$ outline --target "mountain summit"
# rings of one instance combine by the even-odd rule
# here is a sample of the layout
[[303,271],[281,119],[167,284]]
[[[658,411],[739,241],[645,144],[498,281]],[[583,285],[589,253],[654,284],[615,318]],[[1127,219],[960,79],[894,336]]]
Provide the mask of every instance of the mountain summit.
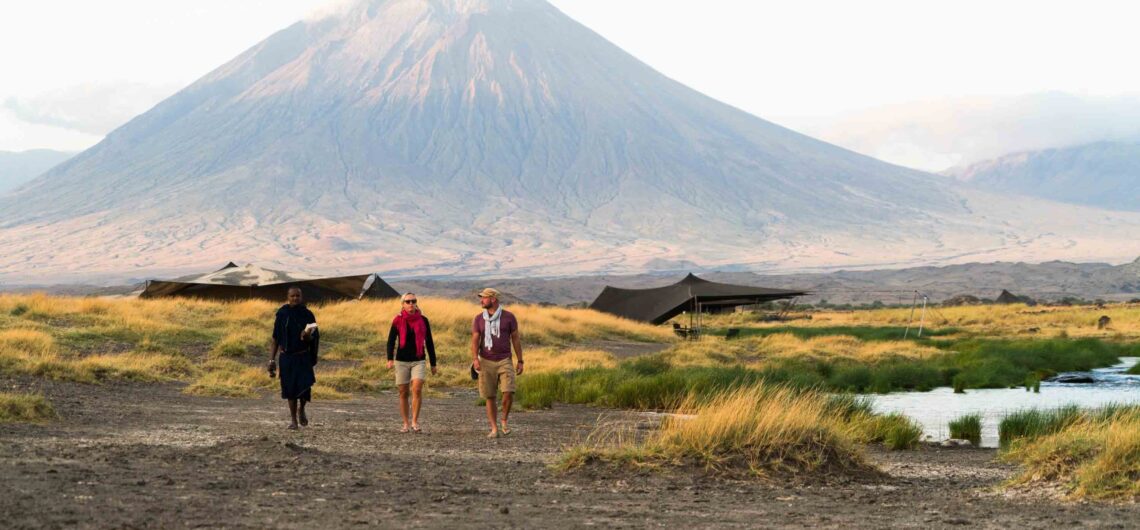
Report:
[[[1073,242],[1083,216],[1003,212],[1016,221],[975,216],[1000,201],[988,196],[966,196],[939,177],[891,165],[803,136],[697,93],[655,71],[541,0],[372,0],[323,18],[299,22],[272,36],[115,131],[102,142],[0,201],[0,275],[71,271],[186,270],[232,257],[316,271],[371,269],[398,274],[566,274],[608,271],[629,272],[673,262],[739,268],[925,263],[971,256],[1007,258],[1040,251],[1047,257],[1070,257],[1061,250],[1102,258],[1116,236],[1140,225],[1140,215],[1099,220],[1107,228],[1094,246]],[[1042,231],[1033,215],[1050,223]]]

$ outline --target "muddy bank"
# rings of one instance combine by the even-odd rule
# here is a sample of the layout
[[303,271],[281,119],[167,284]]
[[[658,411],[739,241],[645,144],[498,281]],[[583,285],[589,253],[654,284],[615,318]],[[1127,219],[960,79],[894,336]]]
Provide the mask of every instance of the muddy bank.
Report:
[[712,479],[701,474],[619,473],[599,469],[565,476],[548,468],[563,448],[587,435],[601,415],[611,419],[634,414],[573,406],[513,415],[513,435],[496,440],[486,440],[483,413],[469,390],[424,401],[424,435],[401,434],[393,395],[311,405],[312,427],[287,432],[285,407],[278,399],[213,399],[181,395],[179,384],[94,386],[0,378],[0,389],[44,392],[61,416],[49,425],[0,425],[0,513],[11,528],[92,527],[160,527],[293,528],[409,525],[413,527],[614,527],[679,526],[871,528],[992,527],[1077,525],[1108,528],[1130,527],[1140,513],[1137,505],[1066,504],[1039,497],[993,493],[992,487],[1014,472],[1011,466],[995,462],[993,450],[931,449],[903,452],[869,451],[869,458],[888,474],[882,479],[793,486]]

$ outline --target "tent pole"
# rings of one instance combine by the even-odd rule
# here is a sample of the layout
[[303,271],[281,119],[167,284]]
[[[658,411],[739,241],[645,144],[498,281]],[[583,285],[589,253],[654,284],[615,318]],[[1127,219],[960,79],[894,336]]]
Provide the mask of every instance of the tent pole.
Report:
[[908,319],[908,323],[904,332],[904,339],[906,339],[909,333],[909,329],[913,321],[913,316],[917,302],[918,292],[916,289],[914,292],[914,298],[912,302],[912,309],[910,315]]
[[924,319],[926,308],[928,298],[924,294],[923,299],[923,303],[921,315],[920,320],[920,324],[917,336],[921,338],[922,334],[924,323]]
[[697,309],[697,327],[690,329],[689,334],[689,339],[693,340],[697,339],[697,334],[700,333],[701,325],[701,300],[698,296],[693,296],[693,304]]

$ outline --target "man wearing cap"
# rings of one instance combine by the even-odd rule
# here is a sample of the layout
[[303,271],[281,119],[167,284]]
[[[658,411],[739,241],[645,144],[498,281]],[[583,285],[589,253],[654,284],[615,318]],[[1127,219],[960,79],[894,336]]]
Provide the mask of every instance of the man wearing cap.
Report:
[[[474,368],[478,373],[480,395],[485,399],[487,415],[491,430],[488,437],[493,438],[511,433],[507,423],[515,389],[515,376],[523,372],[522,348],[515,316],[501,307],[499,299],[500,293],[492,288],[486,288],[478,293],[483,311],[474,318],[471,348]],[[497,392],[502,392],[502,419],[500,424],[496,405]],[[517,367],[512,365],[511,358],[512,345],[517,361]]]

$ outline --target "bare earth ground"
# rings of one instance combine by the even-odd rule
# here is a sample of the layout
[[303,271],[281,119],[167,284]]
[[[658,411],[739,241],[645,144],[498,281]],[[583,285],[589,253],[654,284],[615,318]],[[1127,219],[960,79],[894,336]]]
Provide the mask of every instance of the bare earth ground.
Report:
[[869,449],[869,457],[890,475],[883,479],[796,486],[709,478],[700,472],[623,472],[600,467],[573,474],[559,474],[548,467],[561,450],[591,430],[600,416],[636,420],[637,414],[571,406],[512,415],[514,434],[495,441],[484,439],[485,419],[470,390],[424,401],[424,435],[400,434],[394,396],[311,404],[312,425],[298,432],[286,431],[285,405],[278,399],[212,399],[181,395],[181,384],[123,384],[95,386],[0,378],[0,390],[44,392],[61,416],[49,425],[0,424],[0,520],[6,528],[99,527],[157,527],[294,528],[372,526],[453,527],[709,527],[936,528],[943,527],[1026,528],[1083,526],[1101,528],[1136,527],[1138,505],[1068,504],[1032,496],[995,494],[991,488],[1015,470],[994,460],[994,450],[940,449],[894,452]]

